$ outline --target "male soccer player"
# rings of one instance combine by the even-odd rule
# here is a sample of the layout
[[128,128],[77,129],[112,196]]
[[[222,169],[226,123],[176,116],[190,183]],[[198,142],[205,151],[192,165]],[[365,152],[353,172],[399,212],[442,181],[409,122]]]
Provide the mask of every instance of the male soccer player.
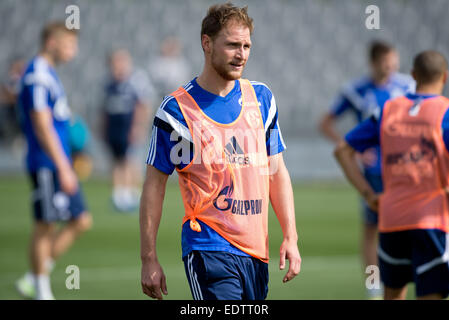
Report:
[[[433,51],[425,51],[415,56],[412,74],[417,83],[416,94],[410,94],[387,101],[378,120],[374,117],[366,120],[346,135],[345,142],[340,143],[334,152],[348,179],[357,189],[373,210],[379,208],[379,244],[378,253],[381,278],[385,286],[384,299],[402,299],[406,298],[407,282],[416,283],[416,295],[418,299],[437,299],[446,297],[449,292],[449,211],[448,207],[449,179],[449,99],[441,95],[448,76],[447,61],[440,53]],[[379,144],[381,148],[382,174],[384,190],[379,199],[375,191],[361,173],[355,160],[355,152],[361,152]]]
[[162,299],[162,294],[167,294],[166,279],[156,254],[156,236],[162,212],[162,206],[167,179],[176,167],[185,209],[182,230],[182,249],[186,273],[194,299],[265,299],[267,294],[268,274],[268,245],[267,222],[268,204],[270,200],[282,228],[284,236],[280,251],[280,270],[285,268],[285,259],[289,259],[289,269],[282,281],[287,282],[299,274],[301,259],[298,249],[293,196],[290,178],[281,154],[285,147],[278,126],[278,115],[274,96],[265,84],[240,79],[250,53],[253,21],[248,15],[246,7],[241,8],[229,3],[211,6],[202,22],[201,41],[205,62],[202,74],[165,98],[156,114],[148,158],[147,173],[141,200],[140,223],[141,229],[142,291],[152,298]]
[[[345,114],[351,113],[359,124],[373,113],[377,113],[387,100],[414,90],[414,81],[410,76],[397,73],[399,58],[397,51],[389,44],[379,41],[373,41],[370,46],[369,51],[370,75],[361,78],[346,86],[342,91],[328,113],[323,116],[320,123],[320,130],[326,137],[337,145],[342,139],[335,127],[335,122]],[[377,212],[371,210],[362,199],[363,231],[361,242],[362,254],[364,266],[377,265],[376,247],[377,243]],[[362,153],[361,158],[365,176],[376,192],[382,192],[379,146],[374,146]],[[382,296],[381,290],[367,290],[367,296],[372,299]]]
[[147,136],[150,102],[153,89],[148,79],[143,71],[133,71],[132,58],[126,49],[114,50],[109,59],[110,79],[105,87],[105,96],[103,109],[105,124],[105,139],[113,156],[113,180],[112,201],[116,209],[123,212],[135,210],[138,206],[138,196],[141,179],[140,164],[136,164],[134,160],[138,150]]
[[[21,295],[38,299],[54,299],[51,289],[49,277],[54,261],[68,249],[80,233],[91,227],[91,217],[86,208],[81,190],[71,164],[68,127],[71,114],[67,101],[63,86],[54,68],[57,65],[71,61],[77,53],[77,34],[75,30],[67,30],[63,22],[54,22],[46,25],[41,34],[41,48],[39,54],[30,61],[22,78],[18,104],[22,127],[28,144],[26,159],[27,168],[32,184],[32,205],[34,213],[34,221],[31,239],[30,257],[32,273],[29,272],[15,284]],[[58,232],[55,223],[62,221],[66,223]]]

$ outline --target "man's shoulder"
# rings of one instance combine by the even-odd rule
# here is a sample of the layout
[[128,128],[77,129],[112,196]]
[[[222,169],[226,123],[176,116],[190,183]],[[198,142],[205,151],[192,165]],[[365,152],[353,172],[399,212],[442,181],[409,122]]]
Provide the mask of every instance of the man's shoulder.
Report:
[[251,81],[250,79],[250,82],[253,87],[256,94],[257,99],[258,99],[261,111],[264,117],[266,117],[269,112],[270,109],[274,113],[276,109],[276,105],[274,96],[271,90],[268,86],[268,85],[262,82],[256,81]]
[[29,60],[26,65],[24,73],[31,73],[37,71],[48,71],[49,67],[48,63],[46,61],[43,57],[37,56],[35,56]]
[[360,93],[365,91],[371,87],[373,86],[373,84],[372,80],[369,76],[365,75],[354,79],[344,84],[343,88],[343,92],[355,92],[355,91]]
[[442,101],[445,105],[446,103],[449,109],[449,98],[445,96],[441,95],[439,97],[440,101]]
[[391,79],[391,83],[393,87],[399,88],[403,90],[405,92],[413,92],[415,91],[416,83],[412,76],[406,74],[400,73],[396,73],[392,75]]
[[144,90],[150,88],[152,89],[153,85],[146,71],[142,69],[137,69],[132,72],[132,73],[128,81],[130,86],[135,90],[139,91]]
[[[157,117],[163,120],[170,119],[174,119],[184,124],[186,122],[183,115],[179,105],[174,95],[174,92],[166,96],[165,96],[156,113],[156,117]],[[188,94],[193,87],[190,81],[182,87]]]
[[415,82],[412,76],[407,74],[401,73],[397,72],[399,73],[394,73],[392,76],[392,81],[396,83],[404,85],[408,85]]
[[268,85],[262,82],[251,80],[249,80],[255,91],[258,96],[263,94],[271,96],[273,95],[271,90]]
[[164,99],[157,111],[155,115],[154,122],[154,126],[158,127],[162,129],[161,134],[163,130],[169,134],[171,134],[174,130],[179,135],[183,137],[188,141],[192,141],[191,135],[189,131],[187,123],[175,98],[173,95],[167,95]]
[[165,96],[157,111],[157,114],[163,113],[167,113],[179,120],[181,120],[183,117],[181,110],[178,103],[176,99],[172,94]]
[[45,59],[39,56],[36,56],[29,61],[26,67],[22,77],[24,87],[25,86],[42,85],[48,88],[55,84],[56,80],[51,67]]

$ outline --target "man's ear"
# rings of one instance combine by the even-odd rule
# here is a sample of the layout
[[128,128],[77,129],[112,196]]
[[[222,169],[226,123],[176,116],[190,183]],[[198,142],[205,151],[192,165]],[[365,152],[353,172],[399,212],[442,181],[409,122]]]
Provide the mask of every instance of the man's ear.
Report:
[[55,36],[53,35],[49,37],[43,45],[43,49],[46,51],[52,51],[55,45]]
[[208,35],[204,34],[203,34],[201,38],[201,42],[203,50],[206,53],[210,53],[212,45],[212,40]]
[[416,74],[414,70],[412,70],[411,73],[412,76],[415,81],[416,81]]
[[446,84],[448,77],[449,71],[447,70],[446,70],[443,75],[443,83]]

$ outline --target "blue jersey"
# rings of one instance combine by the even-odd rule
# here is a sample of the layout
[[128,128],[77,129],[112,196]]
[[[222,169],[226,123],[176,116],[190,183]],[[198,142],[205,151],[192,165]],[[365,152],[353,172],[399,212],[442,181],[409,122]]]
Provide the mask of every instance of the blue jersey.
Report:
[[[177,166],[181,170],[193,159],[193,141],[185,119],[176,100],[173,96],[166,96],[158,110],[155,116],[147,161],[148,164],[167,174],[171,174]],[[195,78],[183,87],[194,99],[207,116],[217,122],[227,124],[237,119],[241,110],[241,93],[239,81],[235,81],[234,88],[224,97],[218,96],[202,89],[197,83]],[[263,120],[266,138],[267,155],[274,155],[286,149],[279,127],[278,120],[278,113],[275,99],[269,88],[263,83],[251,81],[256,94]],[[223,251],[245,256],[249,256],[232,245],[212,229],[199,220],[202,229],[199,233],[191,230],[188,222],[184,223],[182,234],[183,257],[193,250]],[[189,154],[182,163],[173,163],[170,156],[171,149],[178,143],[185,143],[190,145]],[[169,138],[173,133],[177,139]]]
[[[335,117],[339,117],[347,112],[351,112],[358,124],[372,115],[378,113],[386,101],[394,97],[402,96],[408,92],[414,92],[415,88],[415,82],[410,76],[397,73],[392,75],[387,83],[382,86],[377,86],[370,77],[364,77],[348,85],[344,88],[331,108],[330,113]],[[378,146],[373,146],[376,152],[376,161],[371,165],[365,164],[365,169],[369,174],[380,175],[380,150]]]
[[[355,150],[359,152],[363,152],[371,147],[380,145],[380,127],[382,116],[382,109],[378,116],[374,115],[367,119],[361,123],[348,133],[345,137],[346,142]],[[442,121],[443,139],[447,150],[449,150],[449,109],[445,114]],[[410,93],[405,96],[414,102],[428,98],[435,97],[435,95],[414,94]]]
[[154,90],[148,78],[144,72],[139,70],[131,74],[129,78],[123,81],[117,81],[112,79],[105,85],[105,96],[103,104],[103,108],[107,118],[107,136],[118,136],[126,138],[131,127],[135,108],[138,103],[142,103],[145,104],[151,100]]
[[34,172],[43,167],[55,170],[55,165],[41,146],[34,131],[30,116],[32,111],[38,112],[43,110],[50,109],[53,119],[53,125],[57,136],[66,155],[70,160],[69,126],[69,121],[71,116],[71,112],[68,106],[64,89],[61,81],[57,75],[55,70],[42,56],[36,56],[29,63],[20,81],[20,90],[18,98],[18,104],[21,126],[27,140],[28,148],[26,157],[27,167],[30,172]]

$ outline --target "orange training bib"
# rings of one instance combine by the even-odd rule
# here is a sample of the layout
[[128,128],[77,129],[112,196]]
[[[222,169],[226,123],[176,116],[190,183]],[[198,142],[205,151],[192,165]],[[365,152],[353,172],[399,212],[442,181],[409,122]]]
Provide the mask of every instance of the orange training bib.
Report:
[[449,106],[449,99],[438,96],[415,102],[405,97],[400,97],[389,101],[385,104],[381,124],[382,175],[384,186],[384,193],[380,196],[379,211],[379,231],[388,232],[415,229],[438,229],[448,232],[449,228],[448,197],[444,190],[449,184],[449,157],[442,138],[442,119]]
[[181,87],[171,95],[176,98],[188,126],[193,139],[194,155],[193,159],[184,169],[178,170],[180,187],[185,209],[183,223],[190,219],[190,225],[193,230],[201,232],[197,219],[202,221],[235,246],[244,252],[263,261],[268,263],[268,212],[269,190],[268,160],[263,122],[255,92],[249,81],[243,78],[239,81],[242,94],[242,106],[240,114],[236,120],[229,124],[221,124],[208,117],[200,108],[193,98]]

